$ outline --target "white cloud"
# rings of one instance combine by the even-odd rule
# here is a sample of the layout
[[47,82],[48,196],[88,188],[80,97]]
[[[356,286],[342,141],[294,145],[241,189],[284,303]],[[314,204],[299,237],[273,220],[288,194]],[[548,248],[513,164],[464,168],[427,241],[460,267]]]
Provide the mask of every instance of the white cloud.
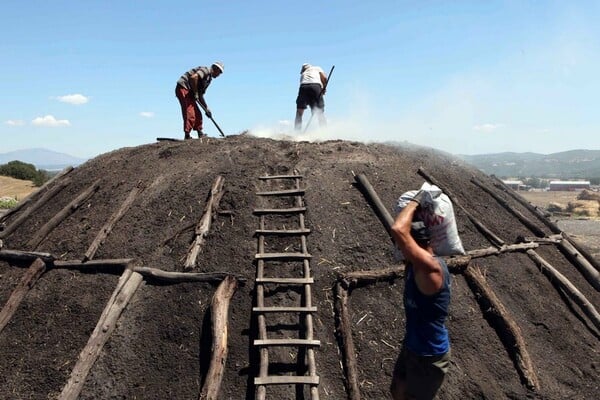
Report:
[[5,124],[11,126],[21,126],[25,125],[25,122],[21,120],[9,120],[5,121]]
[[79,105],[87,103],[89,100],[89,98],[81,94],[70,94],[68,95],[60,96],[56,97],[57,100],[61,102],[75,105]]
[[139,113],[140,116],[146,118],[153,118],[155,114],[154,112],[144,111]]
[[69,121],[67,120],[57,120],[54,116],[50,115],[47,115],[43,117],[38,117],[33,120],[32,119],[32,124],[37,126],[54,127],[69,126],[71,125]]
[[493,131],[503,126],[503,124],[484,123],[486,124],[482,124],[473,126],[473,130],[488,133]]

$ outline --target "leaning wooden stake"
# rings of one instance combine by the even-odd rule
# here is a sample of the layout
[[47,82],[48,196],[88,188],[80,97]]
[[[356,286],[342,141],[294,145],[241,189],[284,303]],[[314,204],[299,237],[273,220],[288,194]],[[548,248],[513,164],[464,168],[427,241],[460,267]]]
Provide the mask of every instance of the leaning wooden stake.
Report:
[[55,258],[52,254],[43,252],[28,252],[6,249],[2,249],[4,250],[0,250],[0,259],[9,262],[34,262],[37,258],[41,258],[45,263],[54,263]]
[[522,223],[538,237],[545,237],[546,235],[534,222],[508,203],[506,200],[501,197],[496,193],[487,187],[480,181],[474,177],[470,179],[472,183],[487,193],[493,198],[504,208],[516,217]]
[[187,258],[184,265],[184,269],[188,271],[195,268],[198,255],[209,231],[213,217],[216,212],[218,205],[223,194],[222,190],[224,181],[223,177],[219,175],[215,180],[210,191],[208,200],[205,206],[203,215],[196,227],[195,234],[195,238],[189,250]]
[[540,269],[552,282],[556,282],[560,287],[582,310],[594,325],[600,333],[600,315],[593,305],[587,299],[569,280],[551,265],[547,262],[533,250],[528,250],[527,253]]
[[564,232],[555,224],[549,220],[544,212],[537,207],[533,205],[515,191],[510,188],[498,178],[492,175],[495,180],[494,185],[508,194],[529,210],[555,234],[561,234],[563,238],[569,242],[596,270],[600,271],[600,263],[584,248],[573,238],[568,233]]
[[71,181],[70,178],[68,178],[58,183],[51,188],[44,192],[42,196],[30,207],[29,207],[8,225],[0,234],[0,238],[4,238],[9,236],[15,230],[32,214],[40,208],[47,203],[58,193],[65,187],[69,185]]
[[69,173],[73,170],[73,166],[68,166],[48,181],[37,190],[31,193],[17,204],[18,205],[11,209],[3,215],[0,219],[0,223],[8,219],[8,217],[18,211],[30,202],[38,195],[44,193],[49,186],[63,176]]
[[210,365],[205,382],[204,386],[199,397],[202,400],[217,400],[224,371],[227,355],[228,316],[229,304],[232,297],[237,287],[237,282],[234,277],[228,276],[219,286],[213,297],[211,307],[212,337],[212,353]]
[[[139,267],[133,267],[134,271],[139,273],[147,277],[170,283],[193,282],[220,282],[232,274],[224,272],[202,273],[191,273],[163,271],[159,269],[147,267]],[[243,281],[245,278],[235,278],[239,281]]]
[[46,265],[43,260],[37,258],[22,277],[20,281],[11,294],[5,306],[0,312],[0,333],[1,333],[14,314],[16,310],[29,290],[31,289],[39,278],[46,270]]
[[503,340],[508,351],[512,358],[523,381],[528,388],[534,390],[539,390],[539,381],[520,328],[486,281],[479,268],[472,265],[464,270],[464,274],[465,278],[476,294],[480,295],[479,299],[486,314],[492,314],[496,324],[495,328],[500,330],[499,337]]
[[360,400],[359,377],[357,365],[356,354],[352,336],[352,326],[348,306],[348,292],[339,281],[336,285],[336,305],[339,321],[337,330],[338,334],[341,338],[342,342],[343,355],[345,363],[348,394],[349,400]]
[[376,270],[365,270],[348,272],[340,275],[341,283],[345,289],[353,288],[359,285],[369,284],[381,280],[393,280],[404,276],[405,264],[395,266]]
[[66,206],[43,226],[38,231],[34,236],[26,245],[30,248],[35,249],[48,234],[66,218],[76,210],[94,193],[98,190],[100,181],[99,179]]
[[557,244],[557,246],[561,252],[567,256],[567,257],[593,287],[598,291],[600,291],[600,272],[572,245],[570,241],[566,240],[563,240]]
[[73,400],[77,399],[82,389],[88,374],[99,355],[103,347],[116,327],[117,320],[144,279],[141,274],[134,272],[128,268],[123,273],[115,290],[112,295],[84,349],[83,349],[67,383],[58,398],[64,400]]
[[106,239],[112,230],[114,226],[123,216],[129,209],[139,194],[144,190],[144,186],[140,183],[131,190],[127,198],[123,202],[119,208],[100,230],[92,243],[87,250],[83,258],[83,261],[91,260],[100,246]]
[[[598,291],[600,291],[600,272],[584,257],[575,248],[568,240],[563,240],[557,244],[560,251],[568,257],[576,268],[577,268],[589,283]],[[531,221],[504,200],[494,193],[475,178],[470,179],[477,186],[489,194],[501,205],[515,216],[535,234],[540,237],[544,237],[545,236],[544,232],[540,229]]]
[[379,218],[384,227],[391,237],[391,228],[394,222],[393,218],[387,210],[383,203],[365,175],[364,174],[360,174],[354,177],[356,181],[360,186],[364,195],[366,195],[368,201],[372,206],[376,214]]

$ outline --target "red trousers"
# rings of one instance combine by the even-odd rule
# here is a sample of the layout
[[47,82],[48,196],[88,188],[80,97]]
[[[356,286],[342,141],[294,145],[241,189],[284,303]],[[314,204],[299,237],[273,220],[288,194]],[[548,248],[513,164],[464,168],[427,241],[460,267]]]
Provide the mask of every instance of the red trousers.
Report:
[[175,89],[175,94],[181,106],[184,132],[187,137],[192,129],[201,132],[203,127],[203,122],[202,115],[193,95],[193,92],[179,85],[177,85]]

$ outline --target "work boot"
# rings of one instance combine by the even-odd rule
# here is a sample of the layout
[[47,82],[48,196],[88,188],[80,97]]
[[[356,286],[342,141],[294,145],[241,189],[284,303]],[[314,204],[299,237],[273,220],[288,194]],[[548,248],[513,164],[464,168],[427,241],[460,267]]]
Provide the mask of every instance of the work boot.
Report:
[[207,136],[202,130],[198,130],[197,132],[198,136],[198,138],[206,137]]
[[192,139],[191,135],[189,133],[185,133],[184,140]]

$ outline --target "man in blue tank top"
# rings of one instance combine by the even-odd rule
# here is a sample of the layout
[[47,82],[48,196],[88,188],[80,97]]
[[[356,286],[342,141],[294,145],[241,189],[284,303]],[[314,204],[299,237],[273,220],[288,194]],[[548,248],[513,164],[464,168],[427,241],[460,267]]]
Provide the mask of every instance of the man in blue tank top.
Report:
[[419,192],[397,216],[392,227],[392,236],[404,256],[406,263],[404,297],[404,303],[406,318],[406,331],[402,349],[395,365],[391,387],[393,400],[408,399],[433,399],[444,380],[450,362],[450,348],[448,332],[445,326],[450,300],[450,276],[445,260],[434,255],[430,242],[431,235],[424,223],[413,219],[422,197],[422,192]]

